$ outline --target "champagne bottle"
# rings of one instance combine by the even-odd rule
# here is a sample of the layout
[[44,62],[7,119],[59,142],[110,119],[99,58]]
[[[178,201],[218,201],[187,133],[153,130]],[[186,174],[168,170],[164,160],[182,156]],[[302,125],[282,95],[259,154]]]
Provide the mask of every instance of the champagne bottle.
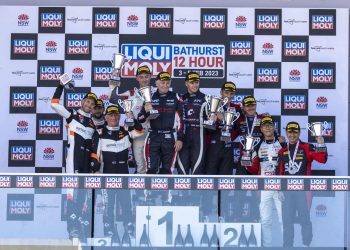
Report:
[[200,246],[203,247],[209,247],[209,239],[207,231],[207,226],[205,223],[204,228],[204,229],[200,242]]
[[219,240],[216,229],[216,224],[214,224],[213,232],[210,240],[209,245],[211,247],[218,247],[219,245]]
[[248,247],[248,243],[244,230],[244,225],[242,225],[241,228],[241,232],[240,236],[238,240],[238,247]]
[[254,226],[252,223],[251,227],[251,231],[248,239],[248,247],[257,247],[257,240],[254,233]]
[[178,226],[177,233],[175,238],[174,245],[176,247],[182,247],[184,246],[184,242],[181,232],[180,224],[178,224]]
[[130,247],[131,245],[131,240],[128,232],[126,228],[125,227],[124,233],[122,239],[122,247]]
[[187,233],[185,238],[184,245],[186,247],[194,247],[194,241],[191,233],[190,224],[188,224],[187,227]]
[[139,242],[140,247],[147,247],[151,244],[148,243],[150,242],[149,239],[148,234],[147,236],[146,225],[145,223],[143,226],[143,230],[140,240],[140,244]]
[[121,244],[120,239],[118,232],[118,228],[116,223],[115,228],[115,233],[113,233],[112,240],[112,246],[118,246],[118,248]]

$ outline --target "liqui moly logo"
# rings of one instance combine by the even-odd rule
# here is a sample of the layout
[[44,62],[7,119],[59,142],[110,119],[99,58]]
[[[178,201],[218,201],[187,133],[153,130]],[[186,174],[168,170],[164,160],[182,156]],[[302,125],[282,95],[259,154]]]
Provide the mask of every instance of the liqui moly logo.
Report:
[[348,189],[348,180],[346,179],[332,179],[331,184],[331,189],[334,190],[340,190],[347,191]]
[[32,188],[34,184],[33,180],[33,176],[17,176],[16,179],[16,187],[19,188]]
[[230,55],[237,56],[235,55],[244,56],[248,56],[252,55],[252,42],[250,41],[231,41],[230,44]]
[[84,177],[84,188],[94,189],[95,188],[101,188],[101,177],[90,176],[88,177]]
[[274,30],[279,29],[279,16],[277,15],[258,15],[257,18],[257,29]]
[[149,28],[156,28],[160,29],[167,28],[171,28],[171,15],[169,14],[150,14],[149,17]]
[[131,189],[144,189],[145,187],[145,178],[141,177],[129,177],[128,180],[128,188]]
[[321,96],[317,98],[316,101],[316,108],[319,109],[327,109],[328,103],[328,99],[326,97],[322,96]]
[[219,178],[218,181],[218,189],[223,190],[234,190],[235,188],[235,179],[233,178]]
[[60,66],[40,66],[39,71],[40,76],[40,80],[46,81],[48,80],[52,80],[54,81],[59,80],[59,76],[62,75],[62,67]]
[[33,159],[33,157],[34,151],[32,146],[12,146],[11,149],[11,160],[16,161],[32,161]]
[[9,176],[0,176],[0,188],[10,188],[11,186],[11,177]]
[[66,107],[69,108],[76,108],[81,107],[81,100],[85,97],[86,93],[67,93],[66,96]]
[[279,69],[277,68],[257,68],[257,78],[256,76],[257,82],[267,83],[265,82],[272,83],[278,83],[279,81]]
[[67,54],[76,55],[80,54],[81,55],[87,55],[90,53],[89,48],[89,40],[68,40],[67,50]]
[[287,179],[287,190],[304,190],[304,180],[302,179]]
[[12,96],[12,107],[34,107],[34,93],[13,93]]
[[242,178],[241,181],[241,189],[244,190],[258,190],[258,179],[256,178]]
[[29,26],[29,15],[25,14],[20,14],[18,17],[18,26]]
[[332,137],[334,134],[334,123],[329,121],[328,121],[324,124],[324,128],[323,135],[325,137]]
[[191,189],[191,179],[189,178],[185,178],[179,177],[181,178],[174,178],[174,189]]
[[312,19],[311,17],[312,23],[312,29],[317,30],[330,30],[334,29],[334,16],[332,15],[312,15]]
[[281,190],[281,179],[267,178],[268,179],[264,179],[264,189],[267,190]]
[[234,95],[231,100],[234,104],[239,105],[241,108],[242,106],[242,102],[244,98],[248,96],[249,95],[236,94],[238,95]]
[[22,120],[18,122],[17,125],[17,133],[27,133],[28,131],[28,127],[29,125],[27,121],[23,120]]
[[203,29],[225,29],[225,15],[203,15]]
[[76,176],[63,176],[62,179],[62,188],[78,188],[79,186],[79,178]]
[[168,189],[168,178],[158,177],[152,177],[151,182],[151,189]]
[[55,134],[59,134],[62,132],[60,131],[61,121],[59,120],[54,120],[40,119],[39,122],[39,128],[38,132],[39,134],[43,134],[47,135],[47,134],[51,135]]
[[129,15],[127,19],[127,27],[138,27],[139,23],[139,17],[135,15]]
[[246,28],[247,26],[247,18],[244,16],[237,16],[235,20],[235,27],[238,28]]
[[105,188],[112,189],[121,189],[123,186],[122,178],[120,177],[106,177],[105,182]]
[[83,79],[83,75],[84,71],[82,68],[78,67],[77,67],[73,69],[72,72],[72,79],[75,80],[81,80]]
[[312,68],[311,71],[311,82],[314,83],[334,83],[334,70],[331,68]]
[[306,56],[307,54],[307,46],[306,42],[285,42],[284,45],[284,56]]
[[50,40],[52,41],[47,41],[45,45],[46,45],[46,52],[49,53],[56,53],[57,51],[57,42]]
[[56,188],[57,183],[56,181],[56,177],[54,176],[39,176],[39,187],[42,188]]
[[113,72],[113,71],[112,67],[96,66],[95,66],[93,70],[93,74],[94,81],[108,81],[110,79]]
[[56,28],[63,27],[63,14],[61,13],[42,13],[41,16],[41,27],[52,27]]
[[295,69],[294,69],[290,71],[289,74],[289,81],[292,82],[300,82],[301,76],[301,72],[299,70]]
[[310,190],[327,190],[327,180],[325,179],[310,179]]
[[43,151],[43,159],[46,160],[54,160],[55,154],[55,152],[53,148],[51,147],[46,147]]
[[117,19],[117,14],[109,13],[111,14],[103,13],[99,13],[95,14],[95,28],[115,28],[117,27],[117,23],[118,17]]
[[285,95],[284,98],[284,109],[302,110],[305,110],[306,108],[306,96],[304,95]]
[[36,40],[34,39],[14,39],[13,42],[13,53],[16,54],[35,54],[36,52],[35,45],[36,47]]
[[212,178],[197,178],[197,189],[201,189],[205,190],[208,189],[214,189],[214,179]]

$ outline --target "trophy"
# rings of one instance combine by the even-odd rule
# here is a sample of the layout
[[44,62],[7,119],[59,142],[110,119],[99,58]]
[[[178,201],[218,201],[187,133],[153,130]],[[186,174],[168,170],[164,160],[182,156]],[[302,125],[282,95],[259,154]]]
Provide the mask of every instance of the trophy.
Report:
[[307,123],[307,126],[312,135],[316,137],[323,136],[324,132],[328,126],[328,125],[327,121],[322,122],[324,123],[320,122],[316,122],[310,123],[312,124]]
[[212,96],[207,96],[205,97],[207,104],[205,109],[208,119],[203,122],[203,125],[205,128],[215,130],[216,128],[215,124],[212,118],[217,112],[221,112],[224,105],[228,102],[228,98],[225,98],[224,100],[218,97]]
[[123,55],[119,53],[114,53],[113,56],[111,63],[112,63],[113,71],[111,78],[109,81],[109,86],[113,86],[118,88],[120,85],[120,78],[121,70],[126,62],[128,61],[126,57]]
[[227,142],[231,141],[231,134],[229,131],[229,130],[237,119],[240,117],[240,113],[238,112],[233,108],[228,108],[227,111],[224,112],[224,117],[223,124],[224,122],[224,127],[221,132],[221,140],[225,142]]
[[[129,99],[125,99],[125,100],[118,99],[118,103],[120,107],[124,110],[126,114],[131,113],[132,113],[133,107],[134,109],[134,104],[133,100]],[[125,120],[125,125],[128,126],[134,126],[134,119],[127,117]]]
[[[140,93],[145,103],[151,103],[151,87],[149,86],[145,86],[147,87],[143,87],[138,90]],[[158,110],[151,109],[149,112],[150,113],[149,118],[150,119],[154,119],[158,117],[159,115],[159,114]]]
[[242,144],[244,151],[245,153],[246,151],[246,155],[243,155],[241,159],[241,165],[244,166],[251,166],[252,164],[251,155],[250,155],[255,146],[260,142],[260,138],[251,136],[252,135],[247,135],[245,138],[242,136],[239,137],[240,143]]
[[62,74],[64,75],[59,76],[60,84],[67,90],[72,90],[74,91],[75,82],[74,81],[67,73]]

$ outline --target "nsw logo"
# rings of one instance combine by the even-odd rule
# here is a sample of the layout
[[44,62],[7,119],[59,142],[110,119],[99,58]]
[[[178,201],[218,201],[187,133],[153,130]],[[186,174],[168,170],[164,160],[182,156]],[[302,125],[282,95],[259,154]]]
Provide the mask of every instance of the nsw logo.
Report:
[[267,42],[263,44],[262,47],[262,54],[265,55],[273,55],[274,50],[272,49],[274,49],[274,45],[272,43],[268,42]]
[[299,56],[297,57],[303,56],[307,56],[307,46],[306,42],[284,42],[284,56],[288,57],[292,57]]
[[230,55],[235,56],[239,55],[240,56],[251,56],[252,54],[252,42],[250,41],[231,41],[230,44]]
[[257,29],[264,30],[276,30],[280,28],[279,25],[279,15],[258,15],[257,18]]
[[75,80],[81,80],[83,79],[83,75],[84,71],[82,68],[78,67],[77,67],[73,69],[72,72],[72,79]]
[[300,71],[296,69],[292,69],[289,73],[289,81],[292,82],[300,82],[301,78],[301,73]]
[[55,156],[55,152],[53,148],[51,147],[46,147],[43,151],[43,159],[46,160],[54,160]]
[[18,26],[29,26],[29,15],[25,14],[20,14],[18,17],[18,23],[17,21]]
[[63,26],[63,13],[41,13],[40,23],[42,28],[51,28],[49,27],[56,28],[62,28]]
[[139,23],[139,17],[135,15],[129,15],[127,19],[127,27],[138,27]]
[[108,13],[96,13],[95,16],[95,28],[107,28],[114,29],[117,27],[117,23],[118,17],[117,19],[117,14],[112,13],[106,14]]
[[33,159],[33,157],[34,151],[32,146],[12,146],[11,149],[11,160],[14,161],[32,161]]
[[27,133],[28,131],[28,127],[29,125],[27,121],[23,120],[19,121],[17,123],[17,133]]
[[68,40],[67,50],[67,54],[70,55],[87,55],[90,53],[89,44],[89,40]]
[[225,29],[225,15],[203,15],[203,29]]
[[284,95],[284,109],[302,110],[305,110],[306,108],[306,96],[304,95]]
[[57,42],[50,40],[52,41],[47,41],[45,45],[46,45],[46,53],[57,53]]
[[278,83],[279,81],[279,69],[277,68],[257,68],[257,74],[256,81],[262,83]]
[[171,15],[169,14],[149,14],[149,28],[166,29],[171,28]]
[[238,28],[243,29],[247,27],[247,18],[244,16],[237,16],[235,20],[235,27]]
[[60,130],[61,121],[59,120],[54,120],[40,119],[39,122],[39,128],[38,132],[39,134],[52,135],[56,134],[54,135],[60,134],[61,131]]
[[319,109],[327,109],[328,104],[328,100],[327,98],[323,96],[319,96],[316,100],[316,108]]

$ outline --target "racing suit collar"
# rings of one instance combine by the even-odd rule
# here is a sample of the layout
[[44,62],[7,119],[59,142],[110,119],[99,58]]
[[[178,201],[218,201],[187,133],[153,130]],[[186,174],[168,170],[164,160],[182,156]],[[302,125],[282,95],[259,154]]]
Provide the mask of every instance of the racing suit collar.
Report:
[[89,113],[84,112],[82,109],[78,109],[77,112],[82,115],[86,117],[91,118],[91,114]]
[[120,127],[119,126],[115,127],[112,127],[106,126],[107,129],[111,131],[116,131],[120,130]]

